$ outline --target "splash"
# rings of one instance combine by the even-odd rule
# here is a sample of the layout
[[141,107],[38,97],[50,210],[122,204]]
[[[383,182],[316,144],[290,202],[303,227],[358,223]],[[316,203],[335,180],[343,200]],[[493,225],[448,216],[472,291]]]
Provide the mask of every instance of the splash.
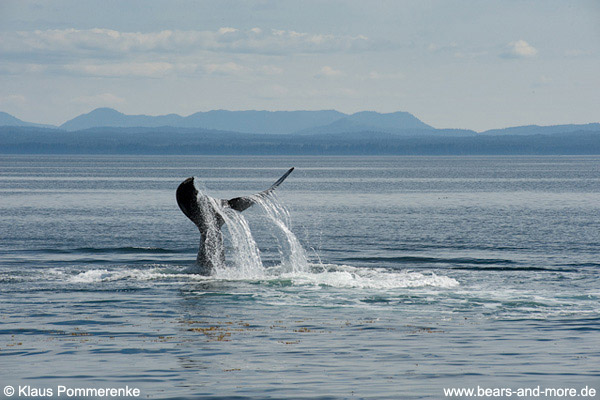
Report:
[[[211,216],[204,221],[203,228],[205,245],[200,248],[206,252],[198,255],[198,262],[205,260],[213,267],[213,275],[220,279],[260,279],[265,277],[267,273],[260,256],[260,251],[253,236],[248,222],[241,212],[236,211],[229,207],[225,201],[216,200],[204,194],[202,190],[198,190],[198,203],[201,208],[203,215]],[[297,273],[308,270],[308,264],[306,253],[295,234],[290,230],[291,220],[289,212],[273,194],[267,196],[252,196],[253,203],[263,212],[270,224],[277,233],[278,247],[281,263],[278,269],[280,273]],[[228,245],[228,259],[226,263],[224,251],[224,240]]]
[[226,227],[231,247],[233,251],[231,253],[233,265],[228,266],[223,263],[219,265],[215,269],[215,275],[220,278],[228,278],[233,279],[242,277],[251,279],[256,278],[260,278],[264,276],[265,270],[260,257],[260,251],[253,237],[248,223],[242,214],[228,207],[221,207],[220,211]]
[[295,234],[291,230],[291,220],[289,211],[278,199],[274,193],[269,196],[257,196],[253,197],[255,204],[259,206],[265,213],[268,218],[279,231],[282,237],[278,237],[279,247],[279,251],[281,259],[281,272],[286,273],[292,273],[297,274],[309,271],[309,265],[306,253]]
[[[217,268],[222,268],[225,262],[225,258],[223,246],[223,236],[220,228],[224,220],[223,215],[225,214],[223,209],[219,202],[199,191],[198,194],[198,204],[204,216],[202,231],[204,245],[200,247],[200,252],[197,260],[198,264],[204,264],[211,265]],[[199,265],[200,269],[203,266]]]
[[428,274],[410,271],[392,271],[383,269],[360,268],[344,265],[325,264],[313,269],[313,271],[306,272],[299,274],[280,275],[279,279],[287,279],[295,286],[312,286],[342,288],[373,289],[384,290],[411,288],[431,287],[442,288],[452,288],[459,285],[458,281],[450,277],[438,275],[432,272]]

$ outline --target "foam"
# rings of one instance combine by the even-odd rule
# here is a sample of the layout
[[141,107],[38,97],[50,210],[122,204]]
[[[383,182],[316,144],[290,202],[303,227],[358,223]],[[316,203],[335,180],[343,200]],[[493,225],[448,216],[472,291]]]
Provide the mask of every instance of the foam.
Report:
[[309,264],[310,272],[285,272],[286,268],[279,266],[269,268],[264,273],[256,274],[247,274],[237,269],[221,270],[215,275],[208,277],[165,268],[139,269],[119,269],[115,270],[99,269],[93,269],[73,275],[64,275],[67,283],[73,284],[123,281],[150,281],[182,283],[193,281],[229,281],[261,283],[288,282],[293,286],[302,286],[369,289],[377,289],[386,290],[393,289],[427,287],[450,288],[459,286],[459,282],[453,278],[433,273],[426,274],[418,272],[406,271],[394,271],[382,269],[360,268],[350,266],[329,264]]
[[419,272],[401,271],[392,271],[379,269],[363,268],[358,268],[349,266],[323,265],[323,270],[319,272],[315,272],[292,274],[283,274],[281,278],[291,280],[293,285],[304,285],[325,286],[339,288],[384,289],[412,288],[421,287],[428,287],[451,288],[459,285],[458,281],[449,277],[436,275],[435,273],[425,274]]
[[163,280],[171,279],[188,280],[197,278],[206,278],[198,275],[174,272],[164,269],[153,268],[155,269],[118,269],[114,270],[100,269],[92,269],[75,275],[67,276],[66,283],[89,283],[112,282],[125,280],[126,281],[140,281]]

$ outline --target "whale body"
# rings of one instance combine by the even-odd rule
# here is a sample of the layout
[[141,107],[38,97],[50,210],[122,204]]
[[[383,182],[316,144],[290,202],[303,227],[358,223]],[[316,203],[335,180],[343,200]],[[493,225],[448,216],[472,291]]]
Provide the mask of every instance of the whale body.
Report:
[[255,203],[255,199],[267,196],[285,180],[294,169],[292,166],[286,173],[267,189],[254,195],[234,198],[228,200],[224,199],[216,199],[199,192],[194,184],[194,177],[187,178],[178,187],[176,193],[176,200],[181,211],[198,227],[201,237],[197,259],[198,273],[209,276],[217,266],[224,265],[225,255],[222,233],[221,229],[225,221],[221,214],[223,208],[230,208],[239,212],[244,211]]

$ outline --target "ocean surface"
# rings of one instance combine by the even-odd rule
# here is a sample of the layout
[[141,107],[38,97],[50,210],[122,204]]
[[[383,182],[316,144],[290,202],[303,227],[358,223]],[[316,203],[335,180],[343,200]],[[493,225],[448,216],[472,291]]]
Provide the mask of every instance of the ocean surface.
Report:
[[[142,398],[238,398],[242,399],[295,398],[445,399],[444,388],[600,388],[600,157],[216,157],[172,156],[0,156],[0,387],[56,388],[58,384],[73,388],[138,387]],[[228,255],[227,268],[208,278],[192,273],[199,241],[198,229],[178,209],[174,191],[182,180],[194,175],[204,191],[215,198],[230,198],[264,191],[292,165],[296,169],[277,190],[273,217],[265,207],[254,206],[243,213],[260,260],[248,269],[237,240],[248,232],[224,228]]]

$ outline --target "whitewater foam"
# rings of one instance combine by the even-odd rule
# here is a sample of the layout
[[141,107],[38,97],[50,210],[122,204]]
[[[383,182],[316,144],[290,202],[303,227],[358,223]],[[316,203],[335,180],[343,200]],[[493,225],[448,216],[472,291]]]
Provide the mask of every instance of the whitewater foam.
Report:
[[111,282],[123,280],[142,281],[152,280],[168,276],[168,274],[162,273],[155,270],[129,269],[110,270],[104,269],[92,269],[75,275],[69,276],[66,280],[67,283],[90,283]]
[[269,268],[259,277],[254,276],[250,277],[235,273],[211,276],[209,277],[166,268],[136,269],[138,268],[112,270],[104,269],[93,269],[73,275],[63,274],[66,283],[75,284],[123,281],[148,281],[155,280],[161,282],[181,283],[182,284],[196,281],[211,282],[230,281],[260,283],[280,283],[287,282],[292,286],[301,286],[368,289],[378,289],[382,290],[426,287],[451,288],[459,286],[459,282],[453,278],[433,273],[425,274],[418,272],[385,270],[381,269],[359,268],[350,266],[329,264],[324,265],[308,264],[309,271],[292,273],[286,272],[279,266]]
[[293,285],[308,285],[341,288],[378,289],[396,289],[405,288],[428,287],[451,288],[459,285],[458,281],[449,277],[436,275],[435,273],[425,274],[418,272],[381,270],[383,269],[360,268],[349,266],[341,266],[329,264],[320,266],[324,268],[317,272],[310,272],[291,274],[284,274],[279,277],[282,279],[290,279]]

